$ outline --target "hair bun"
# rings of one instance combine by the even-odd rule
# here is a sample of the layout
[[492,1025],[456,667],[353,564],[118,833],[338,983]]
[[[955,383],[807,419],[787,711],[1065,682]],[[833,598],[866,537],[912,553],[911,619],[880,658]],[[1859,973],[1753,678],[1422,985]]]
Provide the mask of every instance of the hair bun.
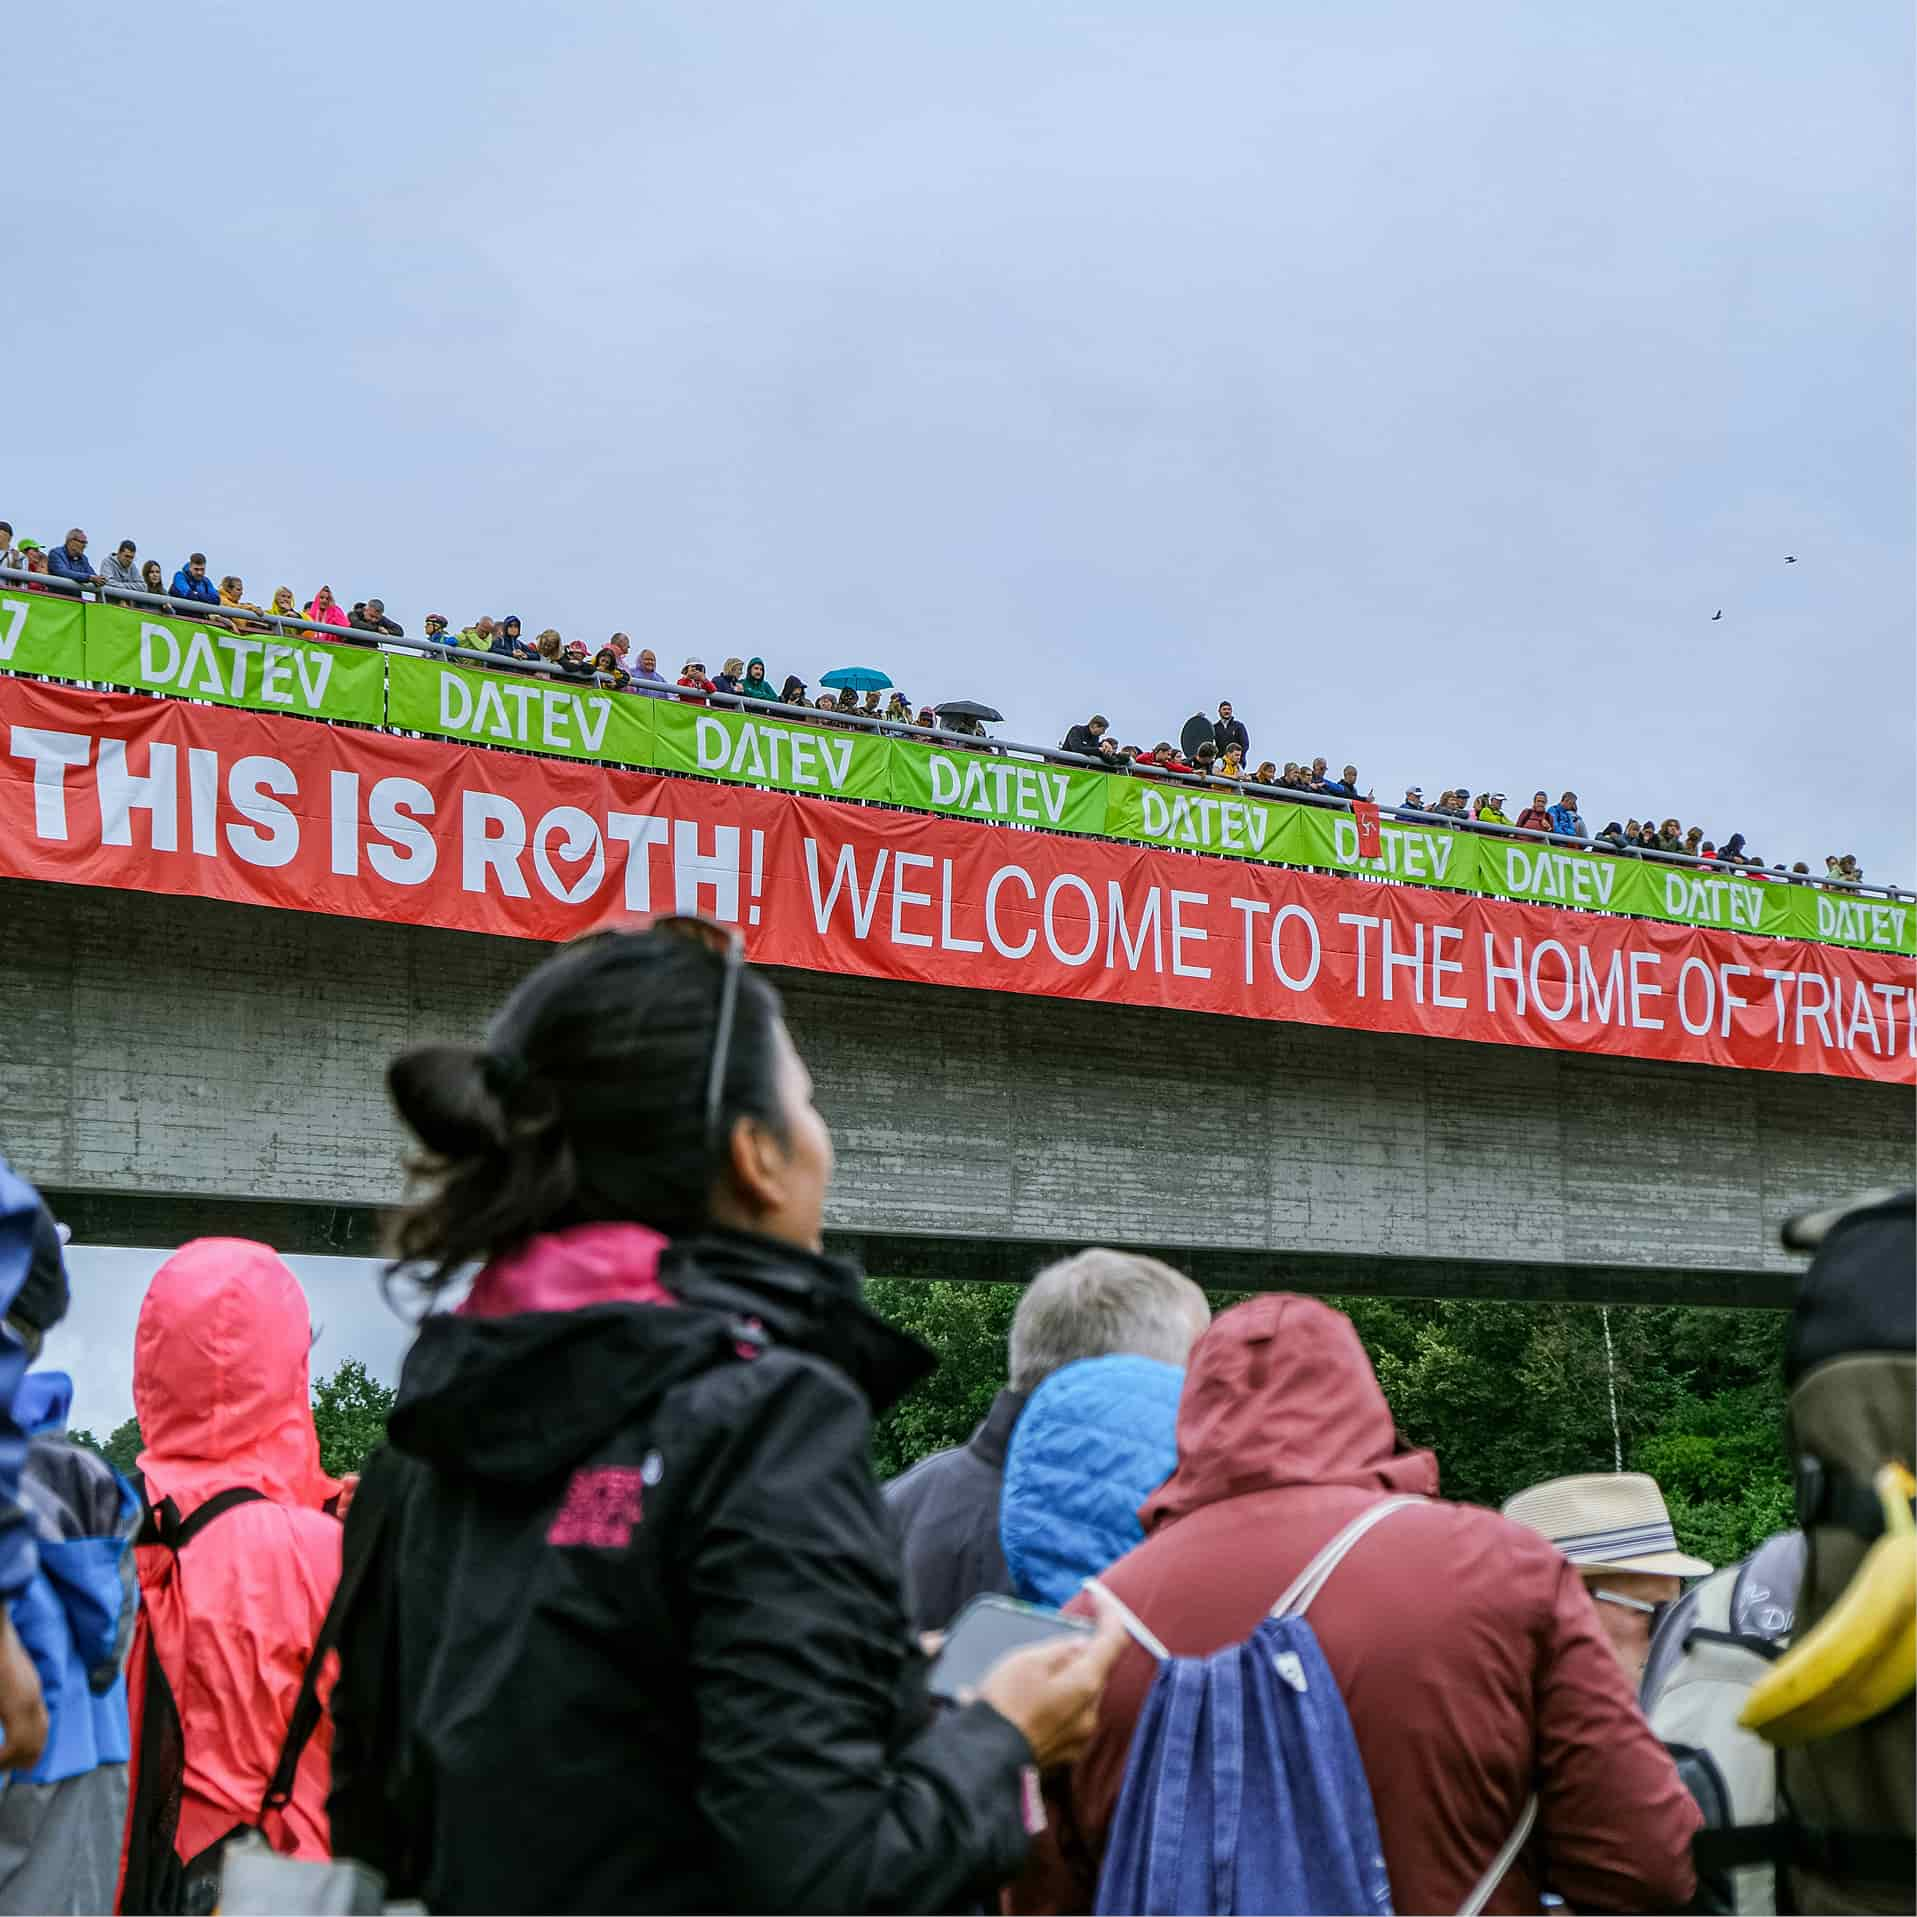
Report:
[[486,1053],[466,1045],[439,1044],[415,1047],[400,1055],[387,1070],[388,1087],[396,1110],[430,1152],[447,1159],[472,1158],[505,1151],[508,1139],[507,1113]]

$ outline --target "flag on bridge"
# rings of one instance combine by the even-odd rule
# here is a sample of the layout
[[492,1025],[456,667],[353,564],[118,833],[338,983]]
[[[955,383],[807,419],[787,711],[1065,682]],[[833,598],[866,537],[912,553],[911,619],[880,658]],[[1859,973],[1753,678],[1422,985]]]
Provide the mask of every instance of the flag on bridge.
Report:
[[1352,807],[1357,829],[1359,857],[1367,859],[1380,858],[1382,854],[1379,806],[1374,802],[1354,800]]

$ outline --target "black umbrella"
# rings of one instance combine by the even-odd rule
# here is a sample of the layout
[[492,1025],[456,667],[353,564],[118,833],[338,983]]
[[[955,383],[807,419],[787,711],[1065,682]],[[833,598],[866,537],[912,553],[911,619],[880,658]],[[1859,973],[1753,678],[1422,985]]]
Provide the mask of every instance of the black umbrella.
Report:
[[1003,723],[1003,714],[992,707],[970,700],[959,700],[940,704],[934,708],[936,715],[947,718],[956,717],[970,718],[983,722]]
[[1180,736],[1182,752],[1187,761],[1195,761],[1199,748],[1203,745],[1216,743],[1213,722],[1200,712],[1192,716],[1183,726]]

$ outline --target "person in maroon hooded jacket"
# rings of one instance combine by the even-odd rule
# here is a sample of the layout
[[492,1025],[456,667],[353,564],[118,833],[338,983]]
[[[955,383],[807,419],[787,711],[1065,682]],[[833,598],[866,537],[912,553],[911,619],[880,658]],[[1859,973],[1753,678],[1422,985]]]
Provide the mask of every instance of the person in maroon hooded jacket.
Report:
[[[1689,1843],[1700,1813],[1644,1719],[1574,1569],[1543,1539],[1487,1509],[1436,1501],[1438,1470],[1431,1452],[1404,1450],[1358,1335],[1348,1318],[1313,1299],[1270,1293],[1222,1313],[1192,1351],[1178,1417],[1178,1469],[1140,1510],[1146,1539],[1100,1579],[1174,1655],[1200,1656],[1245,1639],[1311,1557],[1370,1503],[1409,1492],[1433,1501],[1400,1510],[1354,1547],[1312,1607],[1309,1620],[1341,1688],[1371,1787],[1395,1908],[1425,1912],[1457,1910],[1504,1845],[1534,1791],[1540,1801],[1534,1835],[1485,1908],[1534,1912],[1545,1888],[1580,1912],[1680,1909],[1695,1893]],[[1095,1738],[1074,1768],[1047,1778],[1048,1823],[1008,1901],[1014,1913],[1091,1910],[1137,1720],[1155,1672],[1151,1656],[1128,1644],[1104,1691]],[[1090,1611],[1083,1592],[1067,1609]]]

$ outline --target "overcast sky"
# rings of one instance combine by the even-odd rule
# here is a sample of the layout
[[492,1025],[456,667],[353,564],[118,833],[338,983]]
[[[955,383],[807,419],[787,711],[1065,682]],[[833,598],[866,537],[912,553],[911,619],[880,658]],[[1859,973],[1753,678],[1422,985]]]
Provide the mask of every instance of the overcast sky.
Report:
[[12,204],[0,514],[48,539],[80,520],[100,553],[126,534],[172,569],[195,545],[263,600],[276,584],[383,596],[401,620],[509,612],[595,642],[617,626],[679,660],[762,651],[774,674],[876,663],[919,699],[978,695],[1005,709],[1008,735],[1052,741],[1094,706],[1146,744],[1222,694],[1236,699],[1259,759],[1326,752],[1395,801],[1404,785],[1579,789],[1588,819],[1670,811],[1781,860],[1855,850],[1872,878],[1913,879],[1912,29],[1905,5],[1623,0],[1585,7],[1366,0],[1065,6],[713,0],[545,8],[80,4],[44,50],[61,79],[8,101]]

